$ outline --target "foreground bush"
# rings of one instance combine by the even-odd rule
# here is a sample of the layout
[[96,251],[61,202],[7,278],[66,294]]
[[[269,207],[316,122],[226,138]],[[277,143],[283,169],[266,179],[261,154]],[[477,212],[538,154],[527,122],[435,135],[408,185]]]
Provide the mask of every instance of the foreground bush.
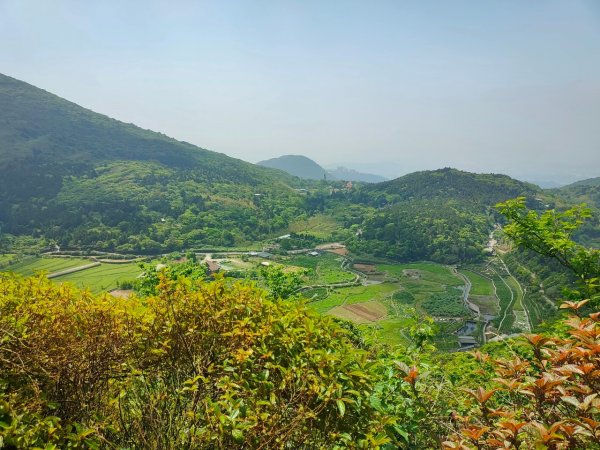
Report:
[[21,448],[95,448],[329,448],[342,447],[373,448],[388,441],[382,432],[387,422],[370,406],[369,397],[375,382],[369,354],[352,346],[345,331],[328,319],[308,313],[302,306],[267,300],[264,292],[246,284],[227,285],[222,279],[209,284],[162,280],[156,296],[125,301],[107,296],[95,297],[66,286],[57,286],[41,278],[21,279],[5,276],[0,279],[0,435],[5,446]]
[[[548,449],[600,449],[600,400],[598,396],[600,388],[600,313],[594,313],[584,318],[573,316],[566,321],[568,337],[533,335],[525,336],[529,352],[520,356],[514,353],[511,359],[490,359],[484,355],[479,355],[482,367],[491,366],[497,378],[487,386],[465,390],[471,399],[473,408],[468,414],[456,417],[457,432],[444,444],[444,449],[516,449],[525,448]],[[570,306],[578,307],[583,306],[581,302]]]

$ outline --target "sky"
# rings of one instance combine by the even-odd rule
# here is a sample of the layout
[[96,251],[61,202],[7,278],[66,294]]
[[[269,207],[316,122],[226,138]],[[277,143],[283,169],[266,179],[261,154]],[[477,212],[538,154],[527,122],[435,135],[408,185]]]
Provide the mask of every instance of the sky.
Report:
[[0,72],[47,90],[90,109],[231,156],[253,162],[285,154],[304,154],[327,168],[341,165],[394,177],[413,171],[451,166],[470,171],[503,173],[537,182],[564,182],[600,175],[600,0],[353,1],[349,0],[245,1],[128,1],[0,0]]

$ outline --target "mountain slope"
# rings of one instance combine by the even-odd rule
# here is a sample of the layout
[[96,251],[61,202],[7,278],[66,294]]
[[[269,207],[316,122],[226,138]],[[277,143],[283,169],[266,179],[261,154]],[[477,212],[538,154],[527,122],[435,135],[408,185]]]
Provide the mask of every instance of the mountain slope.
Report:
[[568,190],[572,188],[575,188],[589,186],[600,186],[600,177],[593,177],[595,178],[591,178],[578,181],[570,184],[566,186],[561,187],[560,190]]
[[333,178],[346,181],[362,182],[373,183],[383,182],[389,180],[382,176],[374,174],[364,173],[355,170],[342,167],[338,167],[330,170],[328,172]]
[[[2,231],[17,234],[34,234],[57,239],[64,245],[127,251],[154,251],[199,245],[227,245],[251,240],[286,225],[286,214],[291,218],[302,201],[290,186],[298,181],[287,175],[206,150],[96,113],[23,82],[0,74],[0,224]],[[280,204],[289,205],[288,212],[273,220],[274,210],[286,210]]]
[[589,247],[600,248],[600,177],[597,177],[579,181],[552,191],[551,192],[557,195],[565,201],[569,205],[579,204],[584,203],[592,209],[593,217],[578,230],[573,234],[576,240]]
[[290,174],[298,177],[304,179],[321,180],[327,178],[327,171],[313,160],[301,155],[285,155],[278,157],[258,162],[257,165],[282,170]]
[[362,187],[354,194],[354,201],[373,208],[360,225],[360,232],[349,245],[355,250],[404,261],[426,259],[447,263],[476,260],[482,257],[488,234],[497,220],[493,207],[497,202],[523,195],[532,199],[539,190],[536,186],[518,181],[504,175],[476,174],[448,168],[434,171],[417,172],[386,182]]

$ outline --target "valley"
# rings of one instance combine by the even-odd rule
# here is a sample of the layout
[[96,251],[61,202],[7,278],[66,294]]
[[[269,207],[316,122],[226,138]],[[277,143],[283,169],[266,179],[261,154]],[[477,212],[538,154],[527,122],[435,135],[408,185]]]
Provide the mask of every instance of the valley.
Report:
[[[356,256],[340,243],[323,243],[313,248],[298,250],[281,250],[281,242],[287,239],[280,237],[269,243],[256,245],[255,250],[241,249],[195,253],[197,265],[207,265],[212,271],[219,272],[229,280],[253,280],[261,284],[261,271],[278,268],[299,278],[300,286],[293,295],[298,299],[304,299],[309,308],[319,313],[352,322],[372,341],[392,345],[408,345],[411,340],[406,331],[427,317],[431,317],[435,326],[434,342],[439,349],[445,351],[464,350],[517,333],[531,331],[531,325],[524,299],[524,290],[498,255],[490,255],[484,262],[459,267],[432,262],[399,263],[389,260]],[[185,252],[160,255],[134,257],[125,255],[74,256],[55,251],[39,256],[2,255],[0,270],[26,276],[42,274],[59,284],[68,283],[82,289],[89,289],[93,294],[108,293],[119,296],[134,294],[131,289],[144,272],[139,263],[174,266],[186,260]],[[331,221],[316,218],[305,222],[307,235],[324,236],[334,232]]]
[[[174,269],[188,263],[183,273],[222,272],[227,280],[250,280],[268,289],[267,272],[280,270],[293,281],[293,295],[318,313],[354,323],[371,341],[397,345],[409,343],[408,330],[431,317],[434,341],[440,351],[457,351],[532,330],[557,314],[556,304],[564,277],[539,265],[534,267],[504,241],[496,203],[522,196],[530,208],[563,207],[583,195],[580,185],[549,191],[500,174],[476,174],[449,168],[418,172],[376,183],[331,179],[323,168],[306,157],[288,155],[257,166],[103,116],[10,77],[0,75],[0,113],[6,138],[0,145],[0,270],[27,276],[42,272],[56,283],[69,283],[97,294],[112,291],[123,297],[140,284],[149,268],[165,265]],[[582,233],[582,239],[595,239],[594,223]],[[340,168],[339,174],[360,175]]]
[[594,1],[446,2],[241,2],[97,2],[0,0],[0,308],[0,450],[600,450],[600,74],[600,11]]

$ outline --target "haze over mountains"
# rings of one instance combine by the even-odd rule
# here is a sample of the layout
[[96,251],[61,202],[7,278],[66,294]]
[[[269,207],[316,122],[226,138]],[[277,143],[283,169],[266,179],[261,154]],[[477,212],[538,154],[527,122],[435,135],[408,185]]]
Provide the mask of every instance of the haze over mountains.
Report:
[[279,157],[258,162],[257,164],[262,166],[280,169],[292,175],[309,180],[332,179],[347,181],[357,181],[371,183],[385,181],[388,179],[379,175],[364,173],[351,169],[340,166],[333,169],[325,169],[312,159],[302,155],[284,155]]
[[600,1],[361,1],[287,2],[0,0],[0,72],[0,111],[0,449],[246,450],[250,449],[447,450],[600,449],[600,243]]
[[[335,172],[339,181],[308,157],[290,155],[254,165],[98,114],[26,83],[0,74],[0,224],[3,232],[52,238],[67,246],[145,253],[205,246],[230,246],[253,242],[286,230],[295,219],[327,213],[347,232],[354,226],[360,227],[374,252],[403,259],[431,258],[443,261],[477,257],[492,223],[489,214],[494,203],[519,195],[538,196],[538,187],[500,175],[478,175],[451,169],[418,172],[390,181],[346,189],[342,180],[372,181],[374,176],[341,169]],[[588,187],[575,186],[567,194],[580,199]],[[309,180],[323,180],[327,174],[328,185]],[[407,233],[411,233],[411,247],[407,248]],[[288,175],[285,171],[307,179],[303,180]],[[385,207],[376,214],[370,209]],[[437,226],[422,227],[429,222]],[[280,170],[260,166],[269,165]]]

